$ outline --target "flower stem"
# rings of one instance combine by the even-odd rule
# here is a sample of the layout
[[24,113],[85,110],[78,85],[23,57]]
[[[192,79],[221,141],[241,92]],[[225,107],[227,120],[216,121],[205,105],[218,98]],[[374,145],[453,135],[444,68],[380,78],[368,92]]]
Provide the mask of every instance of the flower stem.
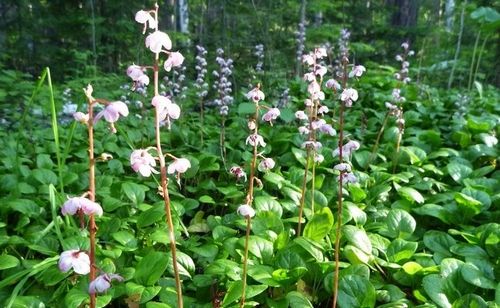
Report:
[[[167,171],[166,169],[165,158],[162,151],[161,144],[159,112],[157,108],[155,108],[155,127],[156,147],[160,165],[161,186],[162,188],[164,203],[164,207],[166,215],[166,222],[168,226],[168,230],[170,247],[176,287],[177,297],[177,307],[183,308],[182,288],[181,283],[177,261],[177,257],[176,244],[173,221],[171,211],[171,206],[168,188]],[[155,96],[159,95],[159,53],[155,54],[153,71],[154,73],[154,94]],[[156,22],[158,20],[158,5],[155,5]]]
[[303,180],[301,190],[301,195],[299,207],[298,222],[297,232],[297,236],[300,236],[301,234],[302,221],[303,211],[305,200],[305,195],[307,187],[307,177],[309,168],[311,153],[311,149],[307,147],[306,161],[306,165],[305,167]]
[[[338,189],[338,200],[337,223],[335,243],[335,266],[333,286],[333,302],[332,307],[336,308],[337,304],[339,281],[340,250],[341,227],[342,225],[342,210],[343,206],[342,204],[343,198],[342,194],[343,182],[343,175],[344,171],[341,171],[339,176]],[[343,150],[344,124],[344,108],[345,106],[343,101],[341,101],[339,113],[339,140],[338,144],[339,150],[339,162],[343,164]],[[342,88],[346,89],[347,79],[347,60],[343,60],[343,69]]]
[[[91,201],[95,202],[95,169],[94,146],[94,140],[93,117],[94,119],[93,110],[93,101],[89,97],[88,108],[88,112],[89,118],[87,128],[88,128],[89,148],[89,196]],[[96,276],[95,255],[95,237],[97,229],[95,222],[94,214],[89,215],[89,226],[90,248],[90,268],[89,279],[92,283]],[[96,293],[90,295],[90,308],[96,308]]]
[[389,112],[386,113],[386,114],[382,125],[377,136],[374,146],[373,146],[371,154],[365,169],[366,170],[368,169],[369,165],[375,158],[376,152],[378,148],[379,144],[382,134],[384,131],[388,121],[389,116]]
[[[246,220],[247,220],[246,229],[245,243],[244,254],[242,280],[242,294],[240,303],[240,307],[244,307],[245,301],[246,291],[246,287],[248,263],[248,259],[249,239],[251,227],[251,217],[247,215]],[[246,198],[246,204],[252,207],[253,200],[253,196],[255,176],[255,171],[258,153],[257,148],[258,144],[256,142],[253,147],[253,155],[250,168],[249,186]],[[258,126],[259,106],[256,102],[255,125],[254,134],[258,134]]]
[[396,149],[394,154],[393,163],[393,174],[395,173],[396,169],[399,159],[400,145],[402,140],[402,136],[403,134],[400,128],[400,132],[399,130],[396,146]]
[[204,142],[204,134],[203,130],[204,124],[204,102],[202,97],[200,100],[200,134],[201,146],[203,146]]

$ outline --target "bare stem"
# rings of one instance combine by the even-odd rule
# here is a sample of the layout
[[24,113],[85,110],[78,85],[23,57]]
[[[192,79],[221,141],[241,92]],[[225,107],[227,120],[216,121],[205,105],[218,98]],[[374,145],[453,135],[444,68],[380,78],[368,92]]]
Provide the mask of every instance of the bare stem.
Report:
[[382,134],[384,131],[388,121],[389,116],[389,112],[387,112],[384,118],[383,124],[382,125],[377,136],[374,146],[373,146],[371,154],[366,167],[365,170],[368,169],[368,165],[375,159],[376,152],[378,148],[379,144]]
[[225,139],[225,116],[222,116],[220,134],[220,146],[221,158],[225,169],[227,170],[226,162],[226,158]]
[[399,159],[400,146],[402,139],[403,132],[400,130],[398,134],[398,137],[396,145],[396,150],[394,155],[393,164],[393,174],[395,173]]
[[297,236],[300,236],[301,234],[302,221],[303,211],[305,200],[305,195],[307,187],[307,178],[309,167],[311,154],[311,150],[307,147],[306,161],[306,165],[305,167],[303,180],[301,190],[301,195],[299,207],[298,222],[297,232]]
[[204,134],[203,130],[204,124],[204,105],[203,98],[201,98],[200,101],[200,137],[202,147],[204,143]]
[[[94,146],[93,121],[93,103],[89,98],[88,107],[88,112],[89,118],[87,128],[88,126],[89,150],[89,194],[90,200],[95,202],[95,169]],[[95,237],[97,229],[95,222],[94,214],[89,215],[89,226],[90,248],[90,267],[89,280],[92,281],[94,280],[96,275],[95,256]],[[90,294],[90,308],[96,308],[96,294]]]
[[[167,171],[166,169],[165,158],[162,151],[161,145],[159,112],[157,108],[155,108],[155,127],[156,147],[160,165],[161,184],[163,195],[165,212],[166,214],[166,220],[168,227],[169,240],[176,287],[178,307],[183,308],[182,288],[181,283],[177,261],[177,256],[175,235],[173,221],[171,211],[171,206],[168,188]],[[159,95],[159,53],[155,53],[154,64],[153,70],[154,72],[154,94],[155,96]],[[156,20],[158,21],[158,4],[155,7]]]
[[246,219],[247,223],[246,230],[245,241],[244,256],[243,271],[242,284],[243,282],[242,291],[242,295],[240,305],[240,307],[244,307],[246,294],[247,269],[248,267],[248,253],[249,239],[251,227],[251,220],[250,216],[247,216]]

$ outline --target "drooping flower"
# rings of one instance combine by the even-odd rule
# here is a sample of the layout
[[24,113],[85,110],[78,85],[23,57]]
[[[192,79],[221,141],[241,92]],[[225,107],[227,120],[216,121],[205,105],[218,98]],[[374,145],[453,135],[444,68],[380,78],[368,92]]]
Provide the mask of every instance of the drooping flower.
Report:
[[357,101],[358,97],[358,91],[352,88],[347,88],[349,89],[344,89],[342,93],[340,99],[344,102],[347,107],[351,107],[353,102]]
[[295,113],[295,117],[300,120],[307,120],[308,118],[308,117],[305,113],[304,111],[300,110],[296,112]]
[[172,103],[170,99],[166,97],[161,95],[158,95],[152,98],[152,105],[156,107],[159,112],[159,121],[164,121],[167,117],[174,119],[178,119],[180,116],[180,112],[181,112],[180,108],[177,104],[173,103]]
[[72,197],[67,200],[63,205],[61,211],[62,215],[75,215],[80,209],[84,214],[89,215],[94,214],[98,216],[102,216],[103,212],[102,208],[99,204],[88,199],[84,197]]
[[158,172],[152,167],[156,167],[156,162],[153,156],[149,154],[147,150],[139,149],[135,150],[131,153],[130,160],[132,169],[136,172],[138,172],[145,177],[149,177],[153,173],[158,174]]
[[265,158],[259,163],[258,168],[259,171],[264,172],[269,170],[273,168],[274,168],[275,164],[274,160],[271,158]]
[[246,94],[247,99],[249,99],[256,103],[260,101],[265,99],[265,94],[258,88],[254,88]]
[[185,173],[191,166],[190,162],[188,159],[182,158],[177,158],[169,165],[167,169],[167,173],[170,174],[179,173],[177,174]]
[[137,65],[133,64],[134,65],[130,65],[127,69],[127,74],[134,82],[137,86],[141,87],[149,85],[150,80],[148,76],[144,73],[144,69],[141,67]]
[[255,216],[255,211],[251,206],[247,204],[243,204],[238,207],[237,212],[240,215],[251,218]]
[[[352,140],[343,145],[342,150],[343,155],[348,156],[350,156],[352,152],[357,150],[361,147],[360,146],[359,142]],[[332,154],[334,157],[338,155],[339,155],[339,148],[336,148],[333,152]]]
[[319,129],[320,132],[325,133],[331,136],[335,136],[336,134],[336,130],[329,124],[324,124],[320,126]]
[[101,275],[100,275],[93,280],[89,285],[89,294],[102,293],[104,292],[111,287],[111,284],[112,280],[123,281],[124,279],[120,275],[116,274],[110,274],[106,273]]
[[366,70],[366,68],[365,67],[361,65],[356,65],[358,66],[354,66],[352,70],[349,74],[350,79],[351,78],[355,76],[357,77],[361,77],[362,75]]
[[320,115],[324,115],[324,114],[329,112],[329,108],[326,106],[321,106],[320,108],[319,106],[317,113]]
[[72,268],[77,273],[83,275],[87,275],[90,271],[90,259],[88,255],[84,252],[79,250],[68,250],[61,253],[60,258],[58,264],[59,269],[63,272],[68,272]]
[[342,184],[355,183],[358,181],[356,176],[353,173],[347,172],[348,173],[342,172],[337,178],[338,181],[341,176],[342,178]]
[[129,112],[128,108],[126,104],[120,101],[110,102],[104,109],[98,113],[94,119],[94,123],[104,116],[105,120],[110,123],[113,123],[117,121],[121,115],[125,117],[128,116]]
[[146,25],[145,26],[145,28],[147,24],[151,30],[152,29],[156,28],[157,24],[156,20],[151,15],[149,12],[143,10],[139,10],[136,14],[135,16],[135,20],[139,23]]
[[280,110],[277,108],[271,108],[263,115],[262,120],[267,122],[271,122],[272,120],[276,120],[280,115]]
[[320,142],[316,141],[306,141],[302,143],[301,147],[304,148],[312,148],[316,150],[322,148],[322,144]]
[[325,86],[330,89],[339,90],[341,89],[341,85],[334,79],[329,79],[328,81],[327,79]]
[[322,47],[318,48],[316,48],[315,51],[315,55],[317,59],[321,59],[325,57],[327,57],[327,55],[326,48]]
[[298,129],[299,133],[302,134],[309,134],[310,132],[309,128],[305,126],[300,126]]
[[263,139],[263,137],[257,134],[251,134],[253,135],[249,135],[246,140],[246,144],[250,144],[252,146],[258,146],[265,147],[266,145],[266,144]]
[[243,178],[246,183],[247,177],[246,172],[241,167],[237,166],[234,166],[230,168],[230,173],[237,177],[238,180],[242,178]]
[[163,49],[170,50],[172,47],[172,43],[169,37],[165,32],[159,31],[155,31],[147,36],[145,42],[146,47],[150,49],[153,53],[160,53]]
[[345,163],[341,163],[336,165],[335,164],[334,169],[342,172],[350,172],[351,170],[351,166],[349,164]]
[[165,62],[164,63],[164,68],[168,73],[173,67],[177,67],[181,66],[184,60],[184,56],[179,52],[171,52],[169,55],[169,56]]
[[76,112],[72,114],[74,115],[73,116],[76,121],[85,124],[87,124],[89,119],[89,115],[81,112]]

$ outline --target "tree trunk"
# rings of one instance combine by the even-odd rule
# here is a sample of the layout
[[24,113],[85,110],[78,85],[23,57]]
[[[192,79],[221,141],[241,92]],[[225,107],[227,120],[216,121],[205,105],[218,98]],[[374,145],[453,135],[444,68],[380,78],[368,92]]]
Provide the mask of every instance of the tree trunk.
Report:
[[405,28],[413,27],[417,25],[418,13],[420,5],[420,1],[416,0],[390,0],[386,2],[394,8],[391,18],[391,25],[399,27],[407,27]]
[[451,32],[453,31],[454,19],[455,0],[446,0],[445,5],[445,14],[444,12],[445,18],[445,25],[446,31]]

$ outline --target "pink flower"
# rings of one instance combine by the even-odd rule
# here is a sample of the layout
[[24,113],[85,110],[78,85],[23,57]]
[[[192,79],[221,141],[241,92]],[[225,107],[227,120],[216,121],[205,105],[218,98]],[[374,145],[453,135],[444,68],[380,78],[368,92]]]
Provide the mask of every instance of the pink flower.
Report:
[[230,173],[231,173],[236,176],[238,180],[242,178],[243,178],[245,182],[247,180],[247,176],[245,172],[242,167],[236,166],[234,166],[230,168]]
[[254,88],[246,94],[247,99],[251,99],[252,101],[256,103],[260,101],[265,99],[265,96],[263,92],[258,88]]
[[361,77],[362,75],[366,70],[366,68],[364,66],[360,65],[356,66],[354,66],[352,70],[349,74],[350,79],[351,78],[355,76],[357,77]]
[[159,121],[163,121],[164,120],[168,117],[174,119],[178,119],[180,116],[180,111],[181,113],[180,107],[176,104],[171,102],[171,100],[165,96],[157,95],[152,100],[152,105],[156,107],[159,113]]
[[398,56],[397,54],[395,58],[396,60],[396,61],[400,62],[404,61],[403,60],[402,56],[398,54]]
[[342,176],[342,184],[355,183],[358,181],[356,177],[353,173],[347,172],[349,173],[342,172],[337,178],[338,181]]
[[329,108],[326,106],[322,106],[318,109],[317,113],[321,115],[325,115],[324,114],[329,112]]
[[63,205],[61,211],[63,215],[75,215],[80,209],[84,214],[89,215],[95,214],[98,216],[102,216],[103,212],[102,208],[99,204],[88,199],[83,197],[74,197],[68,199]]
[[258,170],[262,172],[268,171],[269,170],[273,168],[274,168],[275,164],[274,160],[271,158],[266,158],[260,162],[258,166]]
[[111,287],[111,281],[114,280],[123,281],[124,279],[120,275],[116,274],[108,274],[106,273],[95,278],[89,285],[89,294],[102,293],[104,292]]
[[74,115],[73,116],[76,121],[84,124],[88,123],[89,117],[89,115],[81,112],[76,112],[72,114]]
[[321,91],[320,86],[316,81],[314,81],[309,84],[308,89],[309,94],[314,95]]
[[329,124],[324,124],[320,126],[319,129],[320,132],[325,133],[331,136],[335,136],[336,134],[336,132],[334,128]]
[[314,64],[315,63],[315,59],[313,55],[311,54],[306,54],[308,55],[303,55],[302,60],[302,62],[310,66]]
[[409,43],[407,42],[405,42],[401,44],[401,47],[406,50],[409,48]]
[[84,252],[77,250],[68,250],[61,253],[60,258],[58,263],[59,269],[63,272],[68,272],[72,268],[77,273],[83,275],[87,275],[90,271],[90,259],[88,255]]
[[320,142],[310,141],[306,141],[300,146],[303,148],[312,148],[316,150],[322,148],[322,144]]
[[330,89],[340,90],[341,86],[335,79],[330,79],[326,82],[325,86]]
[[237,213],[247,218],[250,218],[255,216],[255,211],[252,207],[247,204],[242,204],[244,205],[240,205],[237,210]]
[[308,82],[310,82],[314,81],[316,77],[315,76],[312,72],[308,73],[305,73],[303,77],[304,80]]
[[160,53],[164,47],[167,51],[171,49],[172,45],[171,41],[169,37],[165,32],[159,31],[155,31],[147,36],[145,42],[146,47],[150,49],[153,53]]
[[336,165],[335,164],[334,169],[342,172],[350,172],[351,170],[351,166],[349,164],[345,163],[341,163]]
[[317,59],[321,59],[325,57],[327,57],[327,55],[326,48],[320,47],[322,48],[316,48],[315,51],[315,55]]
[[102,111],[98,113],[94,119],[94,123],[98,121],[100,118],[104,116],[105,120],[110,123],[113,123],[117,121],[121,115],[125,117],[128,116],[129,112],[128,108],[126,104],[120,101],[116,101],[108,104]]
[[179,52],[171,52],[169,55],[169,56],[165,62],[164,63],[164,69],[168,72],[170,71],[172,67],[177,67],[181,66],[184,60],[184,56]]
[[148,150],[138,149],[140,150],[135,150],[131,153],[130,160],[132,169],[136,172],[138,172],[145,177],[149,177],[153,173],[158,174],[158,172],[152,167],[156,167],[156,162],[153,156],[146,151]]
[[295,117],[300,120],[307,120],[308,118],[308,116],[304,113],[306,112],[299,110],[301,111],[297,111],[295,114]]
[[299,133],[302,134],[309,134],[310,132],[309,128],[308,128],[305,126],[300,126],[298,129]]
[[355,102],[358,98],[358,91],[352,88],[347,88],[349,89],[344,89],[342,93],[340,99],[344,102],[347,107],[351,107],[353,102]]
[[167,171],[168,174],[173,174],[177,172],[178,174],[185,173],[191,166],[190,161],[187,159],[183,158],[179,158],[177,159],[176,159],[168,166]]
[[150,13],[143,10],[141,10],[137,12],[135,16],[135,20],[139,23],[144,24],[145,28],[144,29],[144,33],[146,29],[147,24],[148,25],[150,29],[155,29],[157,25],[157,23],[156,21]]
[[327,68],[323,66],[319,65],[316,65],[315,68],[315,74],[321,76],[319,77],[323,77],[327,72]]
[[246,144],[250,144],[252,146],[258,146],[265,147],[266,145],[266,144],[263,139],[263,137],[257,134],[251,134],[253,135],[249,135],[246,140]]
[[[351,140],[344,145],[343,144],[342,150],[342,154],[346,156],[350,156],[352,153],[352,152],[357,150],[361,147],[360,146],[359,142]],[[332,155],[335,156],[339,155],[339,148],[338,148],[333,151]]]
[[276,120],[277,118],[280,114],[280,110],[277,108],[272,108],[269,110],[263,115],[262,120],[267,122],[271,122],[272,120]]
[[318,163],[322,163],[324,160],[324,156],[320,154],[315,153],[314,160],[314,162]]

